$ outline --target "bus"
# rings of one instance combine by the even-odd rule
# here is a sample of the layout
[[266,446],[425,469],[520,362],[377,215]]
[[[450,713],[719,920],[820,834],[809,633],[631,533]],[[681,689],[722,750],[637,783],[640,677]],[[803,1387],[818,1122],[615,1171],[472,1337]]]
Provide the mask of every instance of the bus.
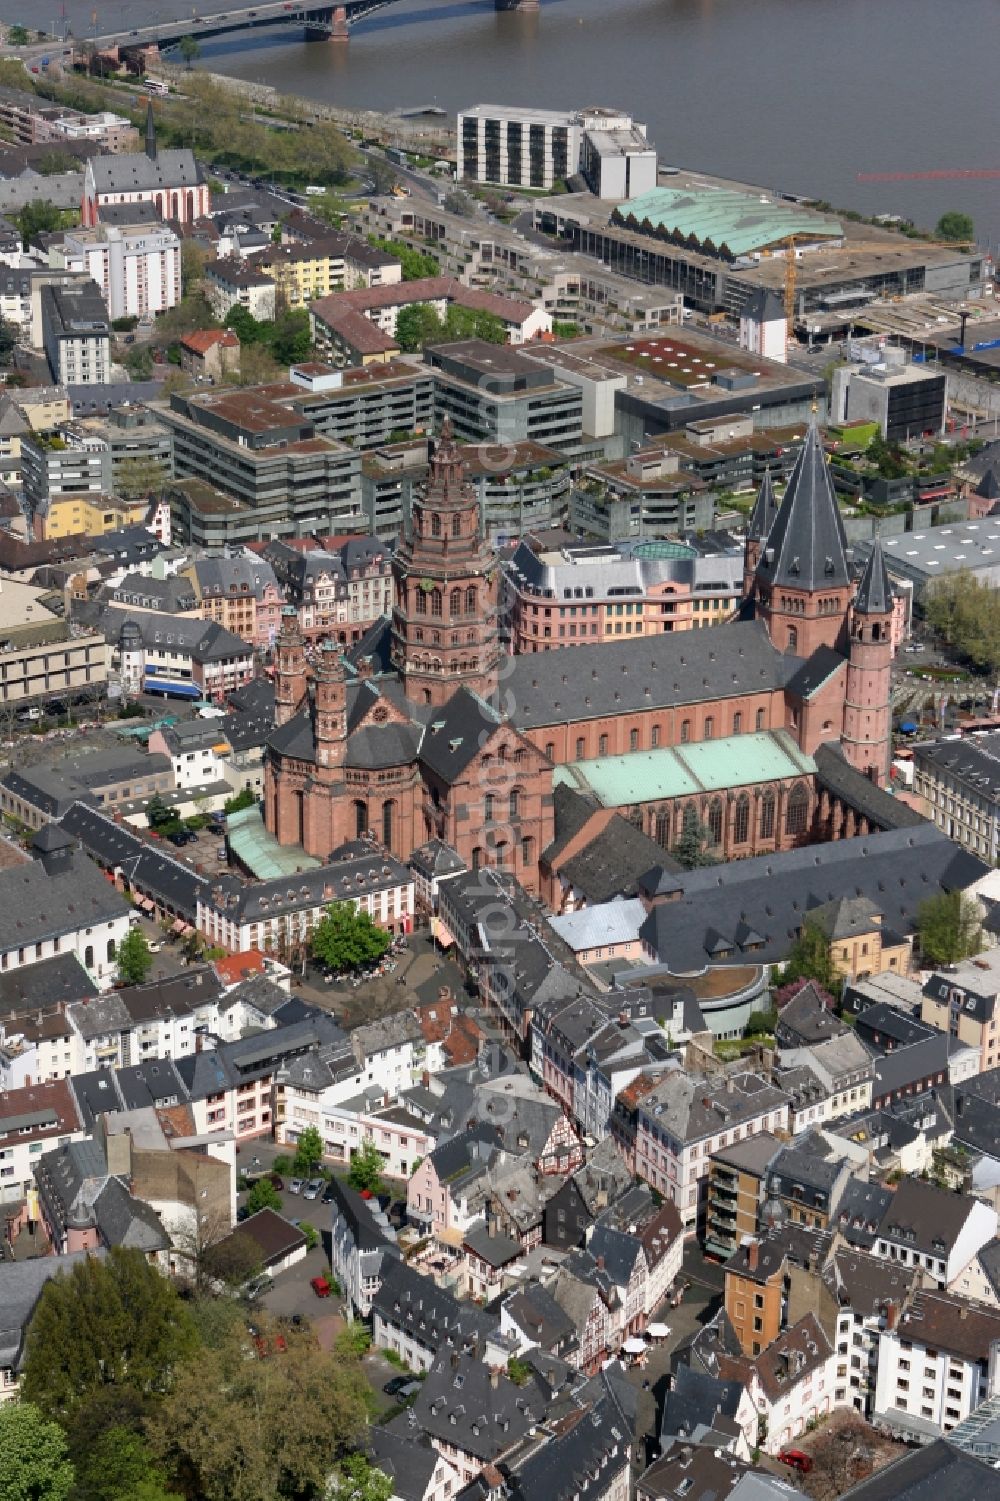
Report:
[[145,87],[148,93],[159,96],[165,96],[169,94],[169,84],[164,80],[151,76],[147,76],[145,80]]

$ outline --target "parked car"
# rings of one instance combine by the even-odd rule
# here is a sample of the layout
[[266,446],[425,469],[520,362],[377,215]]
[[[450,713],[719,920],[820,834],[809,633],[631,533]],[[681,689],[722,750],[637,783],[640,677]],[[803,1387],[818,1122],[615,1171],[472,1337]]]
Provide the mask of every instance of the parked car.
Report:
[[798,1448],[786,1448],[779,1451],[778,1460],[802,1474],[807,1474],[813,1469],[813,1460],[811,1456]]
[[269,1175],[271,1184],[279,1192],[284,1190],[284,1182],[280,1175],[276,1173],[273,1173]]
[[289,1183],[288,1188],[289,1192],[296,1195],[301,1194],[304,1186],[304,1180],[297,1178],[292,1178]]
[[396,1375],[383,1385],[383,1393],[390,1397],[396,1397],[400,1395],[407,1386],[411,1384],[411,1377],[404,1375]]
[[310,1280],[310,1285],[318,1298],[326,1298],[330,1296],[332,1292],[332,1288],[330,1282],[323,1276],[316,1276]]
[[257,1300],[273,1286],[273,1279],[269,1274],[265,1273],[256,1277],[244,1286],[243,1295],[246,1300],[252,1302]]
[[307,1182],[303,1190],[303,1197],[308,1200],[313,1200],[318,1199],[324,1188],[325,1184],[325,1180],[321,1178],[314,1178]]
[[329,1204],[335,1201],[335,1192],[332,1183],[326,1185],[321,1201],[324,1204]]

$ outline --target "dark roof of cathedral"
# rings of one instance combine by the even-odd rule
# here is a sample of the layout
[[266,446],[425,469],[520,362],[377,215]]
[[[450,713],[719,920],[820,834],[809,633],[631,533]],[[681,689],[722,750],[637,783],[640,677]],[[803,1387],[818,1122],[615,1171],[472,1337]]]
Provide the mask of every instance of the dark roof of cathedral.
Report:
[[577,646],[572,652],[554,651],[515,657],[504,680],[504,694],[512,706],[511,719],[521,729],[623,715],[632,712],[709,701],[784,688],[802,659],[780,653],[772,644],[761,621],[720,625],[710,630],[664,634],[660,636]]
[[283,755],[295,759],[314,763],[316,756],[315,740],[311,715],[308,709],[303,709],[284,724],[276,728],[269,737],[268,744]]
[[979,483],[975,488],[975,492],[978,496],[989,499],[1000,498],[1000,470],[994,465],[987,469]]
[[876,536],[863,573],[854,602],[854,612],[862,614],[890,614],[893,607],[893,589],[885,563],[880,537]]
[[910,827],[916,827],[928,822],[921,814],[899,798],[879,787],[860,771],[847,762],[840,746],[831,743],[820,745],[814,755],[819,786],[834,794],[858,813],[868,817],[870,823],[884,829]]
[[367,724],[356,730],[349,737],[345,759],[345,766],[369,769],[385,768],[411,764],[416,758],[419,751],[422,731],[419,727],[409,723],[391,722],[384,725]]
[[377,675],[392,672],[392,667],[390,654],[392,638],[391,621],[387,615],[372,624],[362,636],[359,641],[348,648],[345,654],[348,663],[357,670],[360,663],[366,659],[370,659],[373,673]]
[[758,567],[758,576],[774,587],[786,587],[801,591],[815,591],[846,586],[850,581],[847,541],[827,462],[815,426],[811,425],[794,467]]
[[425,730],[420,749],[420,761],[443,781],[449,784],[458,779],[502,721],[499,716],[483,699],[467,688],[461,687],[445,705],[432,716]]
[[809,700],[836,672],[847,667],[847,659],[828,645],[822,644],[806,659],[789,680],[787,687],[789,693],[804,700]]
[[748,535],[751,540],[762,541],[766,539],[777,516],[778,508],[773,488],[769,467],[766,471],[752,511],[748,527]]

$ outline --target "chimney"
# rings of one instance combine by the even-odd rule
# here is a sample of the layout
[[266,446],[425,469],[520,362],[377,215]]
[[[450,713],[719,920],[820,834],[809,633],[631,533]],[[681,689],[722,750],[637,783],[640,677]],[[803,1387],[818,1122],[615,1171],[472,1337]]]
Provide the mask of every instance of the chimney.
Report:
[[603,1271],[605,1268],[605,1259],[603,1255],[598,1255],[596,1259],[596,1265],[598,1270]]
[[759,1242],[755,1239],[749,1243],[747,1249],[748,1267],[751,1272],[757,1272],[759,1263]]
[[899,1314],[899,1306],[894,1302],[889,1302],[886,1306],[886,1326],[887,1330],[894,1330],[897,1326]]

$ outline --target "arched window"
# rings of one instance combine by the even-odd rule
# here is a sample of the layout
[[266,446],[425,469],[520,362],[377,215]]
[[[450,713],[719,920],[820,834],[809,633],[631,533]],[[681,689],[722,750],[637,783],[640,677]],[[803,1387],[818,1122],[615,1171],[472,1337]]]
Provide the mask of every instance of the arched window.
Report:
[[745,844],[749,836],[750,803],[748,795],[744,793],[738,797],[735,810],[734,823],[734,843],[740,845]]
[[515,787],[510,790],[509,797],[509,818],[514,819],[519,818],[521,811],[521,789]]
[[432,513],[431,524],[431,533],[433,537],[439,537],[441,534],[441,519],[439,513]]
[[368,812],[367,803],[363,800],[359,799],[354,802],[355,811],[356,837],[360,837],[366,833],[368,828]]
[[797,628],[793,626],[788,626],[788,650],[792,652],[796,651],[798,646],[798,633]]
[[760,837],[765,840],[773,838],[775,830],[776,808],[776,801],[774,792],[769,789],[763,795],[760,808]]
[[509,853],[509,847],[506,841],[500,840],[495,847],[495,864],[498,869],[504,869],[508,863]]
[[742,713],[739,711],[735,711],[733,717],[733,735],[740,734],[742,731]]
[[453,516],[452,523],[452,537],[457,538],[461,536],[461,515],[457,513]]
[[599,756],[606,756],[608,752],[608,738],[606,734],[602,734],[599,738]]
[[521,859],[522,867],[528,868],[532,865],[534,858],[533,854],[534,842],[530,835],[521,839]]
[[415,595],[416,605],[416,613],[422,615],[426,615],[427,611],[427,595],[422,589],[418,588]]
[[798,784],[792,791],[788,801],[786,813],[786,833],[790,835],[804,833],[807,826],[809,802],[808,792],[802,784]]
[[762,708],[758,708],[756,715],[756,731],[761,731],[765,728],[766,716],[765,710]]
[[434,589],[431,593],[431,612],[432,616],[440,618],[443,613],[443,600],[442,591],[438,589]]
[[495,798],[494,793],[486,793],[484,797],[484,817],[487,822],[492,822],[494,818]]
[[449,598],[449,610],[452,617],[456,616],[461,613],[462,601],[461,591],[457,588],[450,591]]
[[551,761],[555,761],[556,747],[554,742],[546,742],[545,749],[545,756]]
[[690,739],[690,731],[691,727],[690,720],[684,719],[681,724],[681,728],[680,737],[681,743],[688,743]]
[[651,748],[655,749],[659,746],[660,740],[660,727],[658,724],[654,724],[651,728]]
[[578,761],[585,758],[585,741],[583,737],[579,737],[576,739],[575,750],[575,756]]
[[655,841],[665,848],[668,846],[670,834],[670,825],[669,814],[661,813],[657,815],[655,823]]
[[634,728],[630,730],[630,751],[636,751],[639,747],[639,730]]
[[477,594],[475,586],[471,585],[466,588],[465,602],[466,612],[473,615],[476,612],[477,604]]
[[714,798],[709,807],[707,824],[711,840],[714,845],[720,845],[722,840],[723,806],[720,798]]
[[472,849],[472,867],[473,871],[478,871],[482,868],[483,860],[483,852],[481,847],[477,846]]
[[704,722],[704,739],[709,740],[713,738],[714,734],[714,716],[707,716]]
[[391,850],[393,846],[394,820],[394,803],[391,799],[383,803],[382,812],[382,841],[387,850]]

